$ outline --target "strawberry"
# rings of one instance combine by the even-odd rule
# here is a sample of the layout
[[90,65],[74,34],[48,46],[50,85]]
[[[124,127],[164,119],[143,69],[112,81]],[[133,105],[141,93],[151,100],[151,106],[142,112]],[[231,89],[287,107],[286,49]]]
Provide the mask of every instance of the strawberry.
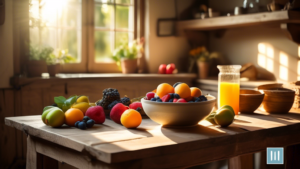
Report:
[[173,99],[173,103],[175,103],[179,100],[176,98],[175,98]]
[[171,95],[169,94],[166,95],[161,98],[161,99],[163,102],[167,102],[171,99]]
[[186,103],[187,101],[185,99],[181,98],[177,100],[177,103]]

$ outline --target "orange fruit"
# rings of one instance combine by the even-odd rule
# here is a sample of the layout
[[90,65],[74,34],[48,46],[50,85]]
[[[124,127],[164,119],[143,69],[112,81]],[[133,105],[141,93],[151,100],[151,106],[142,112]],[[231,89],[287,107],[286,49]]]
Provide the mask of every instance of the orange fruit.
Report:
[[75,123],[78,121],[82,121],[84,116],[83,112],[79,109],[75,108],[72,108],[68,109],[65,113],[65,123],[69,126],[75,126]]
[[175,88],[175,93],[179,95],[181,99],[182,98],[186,99],[189,98],[191,95],[191,91],[189,87],[186,83],[180,83],[182,84],[178,84]]
[[191,96],[194,97],[198,97],[202,95],[202,92],[199,88],[195,87],[191,87],[190,90],[191,92]]
[[174,89],[170,84],[166,83],[161,83],[163,84],[158,85],[156,92],[157,95],[161,98],[165,95],[169,93],[174,93]]
[[141,124],[142,120],[142,118],[139,112],[133,109],[127,109],[129,110],[125,110],[121,116],[121,121],[122,125],[126,127],[127,128],[136,128]]
[[152,92],[156,93],[157,89],[154,89]]

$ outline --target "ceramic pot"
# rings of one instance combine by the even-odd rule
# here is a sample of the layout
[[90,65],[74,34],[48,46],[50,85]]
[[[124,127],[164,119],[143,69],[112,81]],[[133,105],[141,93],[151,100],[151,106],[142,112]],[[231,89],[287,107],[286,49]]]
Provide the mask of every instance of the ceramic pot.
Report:
[[41,60],[29,60],[27,63],[27,72],[29,77],[41,77],[42,72],[43,73],[47,73],[48,72],[47,69],[47,65],[45,61]]
[[60,73],[60,66],[62,65],[58,64],[54,64],[56,65],[49,65],[47,66],[49,75],[52,77],[53,77],[58,73]]
[[198,73],[200,78],[203,79],[207,78],[209,73],[209,62],[197,62],[198,68]]
[[121,62],[122,73],[126,74],[131,73],[136,73],[137,71],[137,59],[122,59]]

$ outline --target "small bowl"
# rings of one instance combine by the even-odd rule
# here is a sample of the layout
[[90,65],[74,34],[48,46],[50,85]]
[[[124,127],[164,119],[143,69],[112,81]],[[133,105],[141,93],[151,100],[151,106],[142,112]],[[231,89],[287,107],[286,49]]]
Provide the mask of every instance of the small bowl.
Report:
[[265,95],[262,105],[266,112],[271,113],[277,114],[288,113],[292,107],[294,102],[295,96],[295,91],[289,89],[283,88],[268,88],[270,89],[264,90]]
[[264,98],[264,92],[262,91],[246,89],[241,89],[240,92],[240,98],[239,107],[240,113],[253,113],[261,104]]
[[143,108],[148,117],[152,120],[160,124],[164,127],[183,127],[194,126],[196,125],[207,116],[209,115],[215,105],[217,99],[213,96],[209,95],[205,97],[207,97],[208,101],[191,103],[178,103],[160,102],[156,102],[143,99],[141,100]]

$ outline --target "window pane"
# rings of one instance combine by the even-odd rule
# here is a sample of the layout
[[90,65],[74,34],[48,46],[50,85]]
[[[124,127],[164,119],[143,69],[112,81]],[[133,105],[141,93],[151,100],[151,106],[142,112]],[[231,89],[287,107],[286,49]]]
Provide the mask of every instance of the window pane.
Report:
[[95,0],[95,2],[106,3],[114,3],[114,0]]
[[131,42],[133,41],[133,33],[121,32],[116,32],[116,48],[124,43],[124,41],[125,41],[129,40],[127,41]]
[[133,7],[122,6],[118,6],[117,4],[116,9],[116,26],[117,30],[119,28],[124,28],[128,29],[133,30]]
[[[100,62],[107,61],[108,57],[109,59],[111,55],[114,48],[114,39],[113,32],[103,31],[95,31],[95,60],[96,62]],[[109,60],[111,60],[110,58]]]
[[81,31],[77,31],[76,29],[67,30],[61,29],[59,32],[59,37],[61,37],[59,41],[59,45],[58,45],[60,49],[64,50],[68,49],[69,54],[76,58],[80,61],[81,60],[80,55],[81,57],[81,39],[77,39],[80,38],[81,38],[81,36],[77,36],[81,34]]
[[98,27],[102,27],[113,28],[114,26],[114,6],[112,5],[102,4],[100,5],[96,5],[95,8],[95,26]]
[[66,6],[63,11],[62,9],[61,19],[59,20],[62,26],[75,28],[77,27],[81,27],[81,5],[72,3],[69,4],[71,5]]
[[133,4],[133,0],[116,0],[116,3],[119,4]]

